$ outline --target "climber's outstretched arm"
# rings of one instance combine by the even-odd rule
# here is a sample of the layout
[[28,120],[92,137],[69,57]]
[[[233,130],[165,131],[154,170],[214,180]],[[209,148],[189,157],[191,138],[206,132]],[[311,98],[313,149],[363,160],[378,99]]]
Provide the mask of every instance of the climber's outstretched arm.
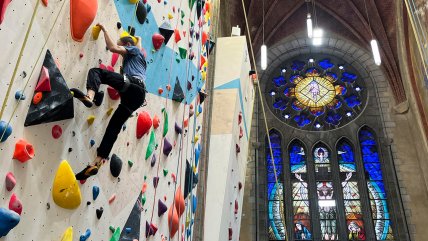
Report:
[[103,32],[104,34],[105,40],[107,47],[111,52],[121,54],[121,55],[125,55],[127,52],[127,50],[122,46],[120,46],[113,42],[113,41],[109,35],[107,31],[103,25],[98,23],[97,26],[99,26]]

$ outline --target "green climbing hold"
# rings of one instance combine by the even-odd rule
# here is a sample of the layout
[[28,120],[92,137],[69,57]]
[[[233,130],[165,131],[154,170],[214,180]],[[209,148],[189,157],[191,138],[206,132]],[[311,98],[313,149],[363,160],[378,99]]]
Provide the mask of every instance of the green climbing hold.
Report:
[[128,160],[128,163],[129,167],[132,167],[134,163],[132,162],[134,161]]
[[196,0],[189,0],[189,8],[192,9],[194,4],[195,4]]
[[181,21],[181,25],[184,25],[184,21],[182,19]]
[[184,18],[185,16],[185,14],[183,10],[181,10],[181,18]]
[[190,23],[191,28],[192,27],[194,27],[194,22],[192,20]]
[[177,63],[180,63],[180,59],[176,58],[178,59],[175,59]]
[[155,140],[156,142],[155,137],[156,139],[154,130],[152,130],[150,136],[150,138],[146,153],[145,159],[147,160],[152,154],[154,150],[156,145]]
[[144,194],[141,199],[142,206],[144,206],[144,205],[146,201],[146,197]]
[[147,178],[146,174],[144,177],[144,180],[148,179]]
[[[164,124],[163,133],[163,137],[165,137],[168,131],[168,122],[169,124],[168,118],[168,114],[166,110],[165,109],[164,107],[162,110],[164,117]],[[147,155],[146,158],[147,160]]]
[[120,227],[117,227],[110,240],[111,241],[119,241],[121,232]]
[[163,169],[163,173],[164,177],[167,176],[168,172],[168,170],[167,169]]
[[109,226],[109,230],[113,233],[115,232],[115,228],[113,226]]
[[187,50],[183,48],[179,47],[179,51],[181,59],[186,59],[187,55]]

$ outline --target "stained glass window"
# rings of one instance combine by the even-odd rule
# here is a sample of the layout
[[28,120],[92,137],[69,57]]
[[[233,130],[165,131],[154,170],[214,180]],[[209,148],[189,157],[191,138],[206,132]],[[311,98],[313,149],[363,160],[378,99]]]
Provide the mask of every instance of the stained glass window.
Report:
[[[269,133],[273,156],[272,158],[271,153],[267,139],[266,140],[266,152],[267,182],[268,210],[268,232],[270,240],[285,240],[285,222],[284,217],[283,180],[283,165],[281,143],[281,137],[278,131],[272,129]],[[276,183],[275,172],[278,179],[278,184]],[[272,159],[273,160],[274,166],[272,163]]]
[[386,198],[387,198],[384,183],[380,162],[380,156],[378,150],[376,138],[372,130],[366,128],[362,128],[359,133],[359,140],[361,148],[365,176],[367,187],[369,192],[370,204],[376,237],[377,240],[392,240],[393,238],[390,216]]
[[347,240],[353,241],[362,240],[366,240],[366,235],[364,225],[362,212],[361,207],[360,194],[358,186],[358,180],[356,174],[356,166],[354,156],[354,152],[352,147],[347,140],[341,139],[337,146],[337,153],[339,166],[339,170],[341,183],[343,194],[344,205],[346,222],[347,230]]
[[312,235],[311,226],[310,205],[308,192],[307,173],[307,156],[304,147],[300,141],[295,140],[289,145],[289,149],[288,151],[289,155],[291,176],[292,190],[293,216],[293,223],[294,225],[293,232],[295,240],[312,240]]

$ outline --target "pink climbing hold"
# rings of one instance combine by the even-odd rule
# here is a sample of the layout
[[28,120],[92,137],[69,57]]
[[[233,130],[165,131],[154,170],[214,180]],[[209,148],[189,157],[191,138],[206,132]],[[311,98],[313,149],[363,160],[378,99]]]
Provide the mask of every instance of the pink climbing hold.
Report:
[[16,184],[16,180],[15,177],[12,172],[8,172],[5,179],[6,187],[7,191],[12,191]]
[[142,193],[144,194],[146,192],[147,188],[147,184],[148,183],[144,182],[142,188]]
[[9,209],[15,212],[20,215],[21,215],[22,211],[22,203],[18,198],[16,195],[17,194],[12,194],[12,195],[9,202]]
[[137,139],[141,139],[144,135],[148,133],[152,125],[152,120],[148,112],[144,111],[143,111],[138,114],[136,133],[136,135]]
[[178,29],[175,29],[174,32],[174,38],[176,43],[178,43],[181,39],[180,33]]
[[61,137],[62,133],[62,128],[58,125],[54,125],[52,128],[52,137],[55,139],[57,139]]
[[153,46],[155,50],[159,50],[164,42],[165,38],[160,34],[159,33],[155,33],[154,35],[153,33],[152,40]]
[[173,173],[171,173],[171,177],[174,183],[176,183],[176,175]]
[[154,113],[153,122],[153,126],[156,130],[160,125],[160,121],[159,117],[155,114]]
[[43,65],[41,71],[37,85],[35,89],[36,92],[50,92],[51,90],[50,78],[48,69],[45,67]]
[[113,88],[109,86],[108,88],[107,86],[107,90],[109,97],[113,100],[118,100],[120,97],[119,93]]
[[109,199],[108,201],[110,205],[116,198],[116,194],[113,194]]
[[176,191],[175,198],[175,203],[176,209],[178,212],[178,216],[181,217],[185,210],[185,202],[183,192],[181,190],[181,186],[179,186]]
[[29,160],[33,158],[35,153],[34,149],[32,145],[26,141],[22,139],[21,139],[16,143],[13,158],[21,162],[22,163],[24,163]]
[[114,53],[113,52],[111,61],[111,65],[113,68],[116,64],[118,60],[119,56],[119,54],[118,53]]
[[3,22],[6,11],[6,10],[8,6],[11,1],[12,0],[0,0],[0,25]]

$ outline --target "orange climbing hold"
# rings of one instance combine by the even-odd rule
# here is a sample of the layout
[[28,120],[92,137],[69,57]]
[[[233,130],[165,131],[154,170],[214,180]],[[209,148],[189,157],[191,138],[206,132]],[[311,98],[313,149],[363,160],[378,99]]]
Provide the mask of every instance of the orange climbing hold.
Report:
[[208,35],[206,31],[203,31],[202,34],[202,45],[205,45],[208,39]]
[[46,7],[48,6],[48,0],[42,0],[43,5]]
[[148,183],[144,182],[142,188],[142,193],[144,194],[146,192],[147,188],[147,184]]
[[39,104],[42,99],[43,95],[42,92],[36,92],[33,98],[33,101],[32,101],[34,105],[35,105]]
[[23,139],[19,139],[15,146],[15,150],[13,155],[13,159],[15,159],[21,162],[22,163],[24,163],[29,160],[33,158],[35,153],[33,146],[25,140]]
[[189,118],[185,119],[183,123],[183,127],[186,128],[188,127],[188,123],[189,119],[187,119]]
[[35,91],[40,92],[50,92],[51,90],[50,78],[48,69],[44,66],[42,66],[41,72],[39,78]]
[[95,18],[98,8],[98,4],[97,0],[70,0],[70,19],[71,35],[74,41],[82,42],[85,34],[87,30],[90,26]]
[[175,204],[177,212],[178,212],[178,216],[181,217],[185,210],[185,202],[183,192],[181,190],[181,186],[179,186],[176,191],[175,198]]
[[200,70],[201,68],[202,70],[202,68],[204,65],[206,61],[205,57],[203,56],[201,56]]
[[166,84],[166,88],[169,92],[171,89],[171,85],[169,83],[167,86]]
[[168,220],[169,232],[171,237],[174,237],[179,228],[179,217],[176,210],[175,206],[171,205],[169,209],[168,216]]
[[6,10],[8,6],[11,1],[12,0],[0,0],[0,25],[3,22]]
[[158,89],[158,93],[160,96],[163,92],[163,90],[160,86]]
[[156,130],[158,128],[160,124],[160,120],[158,116],[155,114],[154,113],[153,122],[153,126]]
[[174,33],[175,42],[178,43],[181,39],[180,33],[178,29],[176,29],[175,28]]

